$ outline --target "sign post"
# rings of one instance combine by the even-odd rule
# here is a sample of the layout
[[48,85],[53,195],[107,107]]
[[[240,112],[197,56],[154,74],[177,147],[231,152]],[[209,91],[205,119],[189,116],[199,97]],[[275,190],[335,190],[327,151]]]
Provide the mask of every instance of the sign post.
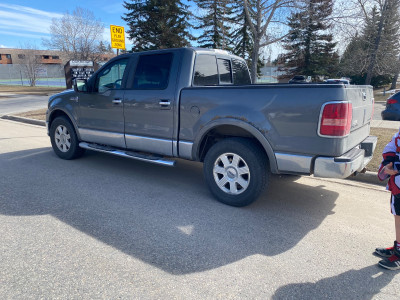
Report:
[[120,26],[110,25],[111,43],[111,47],[117,49],[117,56],[119,53],[119,49],[125,49],[125,36],[124,27]]

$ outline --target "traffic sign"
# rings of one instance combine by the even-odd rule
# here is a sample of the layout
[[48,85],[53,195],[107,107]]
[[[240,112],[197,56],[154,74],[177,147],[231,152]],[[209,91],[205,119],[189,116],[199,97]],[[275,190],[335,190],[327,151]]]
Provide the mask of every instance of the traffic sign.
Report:
[[120,26],[110,25],[111,42],[111,46],[112,48],[121,49],[125,50],[125,36],[124,27]]

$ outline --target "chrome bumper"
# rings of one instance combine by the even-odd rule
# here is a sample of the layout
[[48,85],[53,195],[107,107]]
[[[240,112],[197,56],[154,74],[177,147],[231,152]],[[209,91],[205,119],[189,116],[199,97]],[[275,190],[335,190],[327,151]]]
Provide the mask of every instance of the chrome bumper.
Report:
[[345,178],[353,174],[353,173],[362,171],[372,158],[377,142],[377,137],[371,136],[365,140],[358,146],[339,157],[316,157],[314,164],[314,176],[318,177],[335,178]]

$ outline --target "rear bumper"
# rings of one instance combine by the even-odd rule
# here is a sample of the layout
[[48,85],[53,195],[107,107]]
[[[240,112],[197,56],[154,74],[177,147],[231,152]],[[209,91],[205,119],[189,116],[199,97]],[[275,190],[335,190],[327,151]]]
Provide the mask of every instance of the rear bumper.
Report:
[[318,177],[335,178],[345,178],[353,174],[353,173],[362,171],[372,158],[377,142],[377,137],[370,136],[365,140],[358,146],[352,149],[346,153],[339,157],[316,157],[314,164],[314,176]]

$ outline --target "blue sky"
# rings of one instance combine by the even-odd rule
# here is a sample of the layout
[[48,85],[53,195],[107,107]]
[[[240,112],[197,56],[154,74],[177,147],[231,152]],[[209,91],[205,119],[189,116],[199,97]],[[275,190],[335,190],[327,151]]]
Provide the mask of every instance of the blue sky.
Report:
[[[33,44],[40,49],[43,49],[42,40],[50,37],[49,30],[50,25],[53,18],[60,18],[67,10],[71,13],[77,6],[88,9],[94,13],[95,17],[101,20],[104,24],[104,40],[110,41],[109,25],[114,25],[123,26],[127,29],[126,23],[120,18],[126,10],[122,5],[123,1],[103,0],[68,0],[64,1],[46,0],[24,0],[0,1],[0,48],[17,48],[22,47],[25,43]],[[127,39],[127,48],[129,49],[129,42]]]
[[[104,29],[103,40],[110,42],[110,34],[109,25],[123,26],[127,31],[127,25],[120,17],[127,11],[122,5],[124,0],[66,0],[62,1],[56,0],[22,0],[4,1],[0,0],[0,48],[23,48],[25,44],[33,45],[39,49],[45,49],[42,40],[50,38],[49,29],[53,18],[61,18],[67,11],[71,13],[77,7],[81,7],[89,10],[93,12],[96,18],[101,20],[104,25]],[[126,38],[126,47],[129,51],[132,45],[130,41]],[[193,2],[188,4],[193,6]],[[275,48],[272,52],[277,52]]]

